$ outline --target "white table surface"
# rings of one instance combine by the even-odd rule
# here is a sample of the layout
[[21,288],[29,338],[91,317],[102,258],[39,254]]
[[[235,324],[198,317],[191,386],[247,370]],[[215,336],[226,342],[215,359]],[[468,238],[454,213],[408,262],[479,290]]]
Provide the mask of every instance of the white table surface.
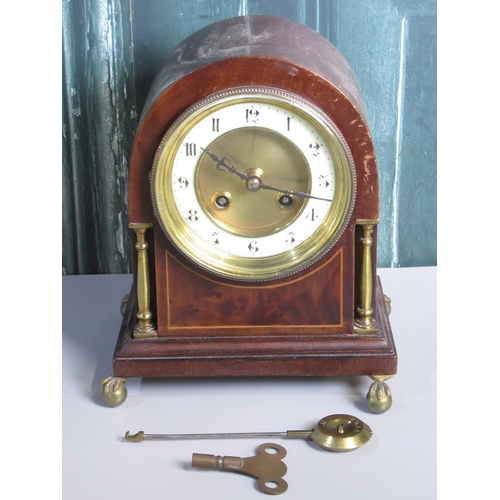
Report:
[[[251,457],[261,443],[270,441],[285,446],[288,488],[281,499],[317,499],[428,500],[436,498],[436,268],[379,269],[384,293],[392,299],[391,324],[399,359],[398,374],[388,382],[394,398],[393,407],[386,414],[376,415],[367,410],[364,399],[371,382],[367,376],[358,377],[202,379],[131,379],[127,381],[128,399],[118,408],[108,408],[101,402],[101,381],[111,374],[111,362],[121,322],[120,301],[129,292],[132,278],[128,275],[74,276],[63,277],[63,383],[62,392],[63,428],[63,500],[140,499],[251,499],[266,498],[252,477],[226,472],[193,469],[190,464],[192,452]],[[350,453],[325,452],[312,442],[274,438],[265,438],[128,443],[123,440],[124,432],[171,433],[270,431],[312,428],[322,417],[335,412],[356,415],[373,429],[373,437],[366,445]]]

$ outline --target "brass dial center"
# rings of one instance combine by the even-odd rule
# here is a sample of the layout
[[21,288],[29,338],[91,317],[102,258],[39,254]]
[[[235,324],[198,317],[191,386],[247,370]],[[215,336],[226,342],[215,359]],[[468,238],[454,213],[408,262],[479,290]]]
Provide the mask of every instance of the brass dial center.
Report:
[[260,190],[263,183],[262,179],[264,174],[260,168],[255,168],[251,169],[248,169],[245,173],[248,178],[245,182],[245,185],[248,190],[252,192],[255,192]]
[[[289,139],[271,129],[254,126],[234,129],[219,136],[205,147],[198,163],[196,173],[196,195],[201,205],[213,222],[226,231],[246,237],[259,238],[269,236],[292,224],[302,212],[308,201],[304,199],[279,201],[280,193],[270,187],[293,191],[310,192],[312,177],[307,159],[297,146]],[[220,195],[225,194],[231,202],[222,206]]]

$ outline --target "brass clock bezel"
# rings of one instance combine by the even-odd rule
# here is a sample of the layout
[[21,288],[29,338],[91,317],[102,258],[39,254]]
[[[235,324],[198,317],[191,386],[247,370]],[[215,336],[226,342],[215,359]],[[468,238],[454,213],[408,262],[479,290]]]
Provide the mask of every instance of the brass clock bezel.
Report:
[[[215,93],[188,108],[172,125],[163,138],[155,154],[150,179],[152,200],[155,214],[163,231],[177,250],[202,269],[222,278],[241,281],[264,281],[286,277],[299,271],[317,261],[338,241],[352,215],[356,191],[356,177],[353,159],[346,141],[334,123],[319,109],[295,94],[277,89],[265,87],[240,87]],[[314,233],[303,242],[290,250],[268,256],[250,257],[228,254],[213,247],[192,232],[177,209],[174,199],[171,178],[174,157],[191,129],[210,114],[229,105],[246,101],[272,103],[294,112],[317,127],[334,161],[336,189],[331,207],[324,221]]]

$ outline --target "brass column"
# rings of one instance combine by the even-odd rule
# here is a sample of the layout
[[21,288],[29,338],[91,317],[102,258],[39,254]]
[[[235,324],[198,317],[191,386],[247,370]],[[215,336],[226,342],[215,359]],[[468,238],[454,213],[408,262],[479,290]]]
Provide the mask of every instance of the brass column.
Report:
[[148,338],[157,336],[157,332],[155,327],[152,322],[152,314],[150,310],[150,287],[147,250],[148,246],[145,236],[147,229],[152,227],[153,223],[130,223],[129,227],[135,231],[137,239],[135,247],[138,251],[137,272],[137,298],[138,308],[137,317],[138,321],[134,328],[133,334],[134,338]]
[[361,268],[360,299],[360,304],[357,308],[357,317],[355,321],[355,333],[360,334],[366,334],[377,333],[378,329],[375,321],[372,316],[373,315],[372,300],[373,281],[372,270],[372,251],[373,237],[372,239],[373,226],[378,223],[378,220],[358,220],[355,222],[363,227],[363,235],[361,239],[363,250]]

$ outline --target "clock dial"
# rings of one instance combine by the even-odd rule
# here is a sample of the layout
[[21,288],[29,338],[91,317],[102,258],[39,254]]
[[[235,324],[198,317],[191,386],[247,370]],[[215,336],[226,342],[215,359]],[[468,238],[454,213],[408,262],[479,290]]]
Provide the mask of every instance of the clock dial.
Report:
[[152,194],[156,213],[163,229],[174,245],[186,256],[208,271],[229,278],[244,280],[263,280],[282,277],[298,271],[321,257],[337,240],[349,218],[354,200],[355,181],[349,149],[336,126],[318,110],[294,95],[271,89],[243,88],[216,94],[194,106],[178,119],[164,137],[155,157],[152,174]]

